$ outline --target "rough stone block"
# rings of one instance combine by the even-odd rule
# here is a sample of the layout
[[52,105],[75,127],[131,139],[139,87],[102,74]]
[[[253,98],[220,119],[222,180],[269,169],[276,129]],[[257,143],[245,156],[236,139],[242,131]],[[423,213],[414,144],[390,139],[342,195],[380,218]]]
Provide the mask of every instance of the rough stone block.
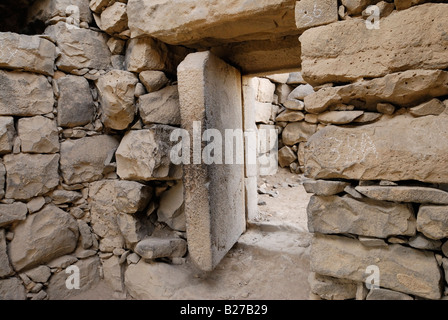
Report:
[[56,122],[43,116],[37,116],[30,118],[22,118],[18,120],[18,135],[21,141],[21,151],[25,153],[53,153],[58,152],[60,148],[58,131]]
[[138,103],[138,109],[144,124],[157,124],[174,125],[172,126],[180,125],[181,121],[180,116],[180,110],[178,90],[178,86],[169,86],[161,90],[140,96]]
[[8,32],[4,33],[0,33],[0,68],[9,69],[15,69],[44,74],[45,75],[54,75],[54,63],[56,56],[56,49],[54,44],[50,41],[37,36],[28,36]]
[[301,31],[311,28],[323,25],[332,23],[338,21],[338,4],[337,0],[323,0],[318,1],[314,0],[302,0],[296,2],[295,11],[296,27]]
[[[215,164],[207,165],[202,161],[201,164],[184,164],[185,211],[187,220],[187,231],[189,251],[193,262],[201,269],[210,271],[218,264],[227,252],[236,242],[245,229],[244,180],[244,165],[240,163],[219,165]],[[201,134],[208,128],[218,129],[223,137],[225,129],[243,130],[241,74],[235,69],[213,55],[209,52],[202,52],[189,55],[178,68],[179,88],[181,111],[182,126],[193,137],[194,120],[201,123]],[[233,146],[238,145],[243,149],[243,136],[234,140]],[[234,150],[235,155],[239,150]]]

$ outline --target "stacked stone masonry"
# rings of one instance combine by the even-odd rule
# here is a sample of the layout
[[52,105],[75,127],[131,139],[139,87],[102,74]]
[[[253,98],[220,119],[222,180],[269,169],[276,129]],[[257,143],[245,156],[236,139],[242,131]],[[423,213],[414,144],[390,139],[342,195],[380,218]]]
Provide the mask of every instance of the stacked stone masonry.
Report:
[[[308,230],[313,233],[310,284],[314,296],[323,299],[448,299],[448,35],[448,1],[372,0],[311,1],[274,0],[267,3],[238,1],[233,9],[216,0],[195,13],[182,11],[197,6],[197,0],[159,1],[155,7],[142,0],[46,0],[29,2],[23,34],[9,32],[1,22],[0,48],[0,299],[66,299],[81,292],[66,288],[67,266],[79,267],[82,291],[86,291],[103,278],[120,297],[140,290],[136,274],[151,268],[158,275],[186,261],[188,253],[182,167],[170,162],[170,133],[182,125],[176,67],[192,52],[209,50],[243,72],[242,91],[254,106],[254,121],[245,128],[277,129],[279,165],[306,176],[305,189],[313,195],[308,206]],[[371,30],[366,27],[370,4],[380,9],[380,28]],[[379,268],[379,288],[368,291],[365,282],[371,266]],[[271,157],[271,150],[259,146],[258,158]],[[254,76],[247,73],[277,70],[281,73]],[[254,181],[246,174],[246,187]],[[262,175],[273,171],[267,168]]]

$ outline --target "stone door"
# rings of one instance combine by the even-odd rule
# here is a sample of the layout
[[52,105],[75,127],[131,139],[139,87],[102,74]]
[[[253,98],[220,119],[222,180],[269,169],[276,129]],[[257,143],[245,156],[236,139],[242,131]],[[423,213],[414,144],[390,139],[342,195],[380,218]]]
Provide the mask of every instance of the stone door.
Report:
[[[178,76],[182,126],[190,135],[190,162],[183,164],[185,193],[185,210],[187,222],[187,234],[189,251],[193,262],[203,271],[212,271],[236,242],[244,231],[246,226],[244,188],[244,157],[241,153],[244,148],[243,141],[242,88],[240,72],[209,52],[201,52],[188,55],[178,68]],[[212,154],[215,163],[210,163],[210,157],[207,156],[212,141],[216,146]],[[233,153],[241,155],[230,161],[224,155],[232,148]],[[222,157],[216,156],[221,144]],[[214,139],[207,140],[212,135]],[[225,141],[231,135],[232,139]],[[207,141],[201,141],[203,137]]]

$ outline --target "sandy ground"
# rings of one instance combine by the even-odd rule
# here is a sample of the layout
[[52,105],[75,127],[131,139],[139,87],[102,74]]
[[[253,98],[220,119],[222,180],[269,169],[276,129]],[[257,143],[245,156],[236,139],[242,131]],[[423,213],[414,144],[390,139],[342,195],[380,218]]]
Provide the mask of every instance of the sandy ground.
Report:
[[[142,284],[137,288],[130,290],[136,299],[217,299],[224,300],[243,299],[265,300],[263,299],[301,300],[308,299],[310,290],[307,279],[309,274],[309,245],[312,237],[307,230],[306,208],[310,197],[301,185],[302,175],[292,174],[288,170],[279,168],[277,174],[273,176],[261,177],[258,182],[259,186],[264,184],[266,190],[278,193],[275,197],[265,194],[258,195],[259,207],[259,217],[254,221],[246,232],[214,271],[210,273],[195,274],[185,283],[185,273],[175,271],[182,280],[179,287],[175,287],[176,280],[170,281],[171,285],[162,296],[153,296],[150,288],[152,284],[149,280],[149,274],[145,274],[145,265],[140,266],[137,276],[142,276]],[[103,279],[98,285],[88,291],[72,298],[76,300],[103,300],[132,299],[132,297],[117,293],[115,294]],[[186,273],[193,274],[188,263],[177,268],[183,268]]]

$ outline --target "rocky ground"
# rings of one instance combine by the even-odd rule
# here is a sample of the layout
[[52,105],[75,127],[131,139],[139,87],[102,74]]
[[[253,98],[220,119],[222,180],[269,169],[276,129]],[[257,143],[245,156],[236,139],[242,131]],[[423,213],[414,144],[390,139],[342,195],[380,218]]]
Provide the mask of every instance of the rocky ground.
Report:
[[[253,222],[247,231],[230,251],[215,271],[208,273],[198,272],[187,260],[181,267],[161,263],[149,264],[141,262],[129,268],[134,271],[126,274],[126,284],[133,297],[115,293],[111,287],[103,281],[88,291],[71,298],[77,300],[155,299],[251,299],[262,300],[266,299],[297,300],[308,299],[310,292],[308,281],[309,269],[309,247],[311,236],[307,230],[306,208],[309,198],[302,185],[302,175],[290,174],[289,170],[279,168],[277,175],[260,178],[259,186],[273,194],[259,194],[259,219]],[[158,275],[165,278],[168,273],[171,279],[163,283],[153,279]]]

